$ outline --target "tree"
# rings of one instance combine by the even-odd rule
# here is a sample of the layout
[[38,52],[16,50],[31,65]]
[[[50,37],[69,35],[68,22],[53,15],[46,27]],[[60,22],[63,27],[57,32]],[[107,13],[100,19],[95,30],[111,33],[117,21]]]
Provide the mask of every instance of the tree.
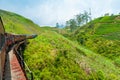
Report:
[[83,15],[82,13],[79,13],[79,14],[75,16],[75,19],[71,19],[68,21],[66,21],[66,28],[71,30],[71,32],[76,29],[80,26],[84,24],[89,23],[87,22],[91,20],[91,12],[88,13],[87,11],[84,11]]
[[85,22],[86,23],[91,20],[91,12],[89,13],[86,11],[84,11],[83,15],[83,19]]
[[84,13],[82,15],[81,13],[75,16],[76,18],[76,19],[78,26],[80,26],[85,23],[85,24],[89,21],[91,20],[91,10],[90,12],[84,11]]
[[82,25],[83,23],[83,18],[82,20],[83,14],[79,13],[81,14],[76,15],[76,19],[78,26]]
[[75,19],[71,19],[68,21],[66,21],[66,27],[68,30],[69,28],[71,32],[75,30],[77,27],[77,23]]
[[56,28],[59,28],[59,23],[56,23]]

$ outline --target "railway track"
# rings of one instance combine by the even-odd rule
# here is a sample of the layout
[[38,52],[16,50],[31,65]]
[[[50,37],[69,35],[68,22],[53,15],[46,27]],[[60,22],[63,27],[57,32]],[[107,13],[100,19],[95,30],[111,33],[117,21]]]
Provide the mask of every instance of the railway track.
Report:
[[[23,52],[25,48],[23,48],[27,45],[26,42],[27,44],[27,39],[32,39],[36,37],[38,35],[18,35],[7,33],[6,34],[2,21],[0,16],[0,80],[26,80],[30,79],[28,80],[33,80],[33,75],[32,73],[24,61],[23,57],[23,53],[21,52]],[[27,77],[27,73],[28,71],[29,73],[29,77]],[[27,72],[26,71],[27,69]]]

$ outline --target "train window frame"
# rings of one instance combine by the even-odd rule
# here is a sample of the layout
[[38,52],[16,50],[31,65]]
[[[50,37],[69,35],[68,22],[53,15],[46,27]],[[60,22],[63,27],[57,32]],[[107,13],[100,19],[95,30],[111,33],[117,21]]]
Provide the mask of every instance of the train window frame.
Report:
[[1,28],[0,33],[0,52],[5,43],[5,31],[1,17],[0,18],[0,30]]

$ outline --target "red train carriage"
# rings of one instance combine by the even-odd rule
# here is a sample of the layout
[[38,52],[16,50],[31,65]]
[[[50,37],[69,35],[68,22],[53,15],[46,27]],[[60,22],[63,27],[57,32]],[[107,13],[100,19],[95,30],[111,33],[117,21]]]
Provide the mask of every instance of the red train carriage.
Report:
[[[20,46],[22,41],[23,44],[26,43],[26,39],[31,39],[36,37],[38,35],[18,35],[7,33],[5,33],[5,31],[1,18],[0,19],[0,80],[1,80],[5,77],[2,77],[6,74],[3,72],[7,71],[5,69],[5,64],[6,58],[8,60],[6,56],[8,53],[7,53],[12,46],[15,45],[13,46],[18,45],[18,47],[14,48],[17,50]],[[18,62],[20,63],[16,63],[21,66],[21,73],[23,70],[23,74],[25,74],[24,69],[21,65],[20,62],[23,62],[22,58],[21,60],[20,57],[17,56],[20,56],[20,53],[15,53],[17,54],[13,53],[15,54],[14,57],[15,55],[14,59],[15,57],[17,61],[17,58],[19,58]],[[30,70],[31,78],[32,79],[33,79],[31,71]],[[24,75],[23,76],[27,78],[23,80],[25,80],[28,78]],[[18,50],[17,52],[19,52]],[[18,78],[17,80],[19,80]]]

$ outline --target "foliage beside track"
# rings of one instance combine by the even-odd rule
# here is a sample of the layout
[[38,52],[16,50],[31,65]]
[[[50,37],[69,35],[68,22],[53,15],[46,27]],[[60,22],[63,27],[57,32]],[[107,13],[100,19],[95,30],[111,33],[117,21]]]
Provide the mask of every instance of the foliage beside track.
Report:
[[28,63],[30,68],[33,72],[36,80],[38,79],[43,80],[41,79],[50,80],[61,80],[65,79],[72,80],[90,80],[88,79],[97,80],[101,80],[106,79],[104,80],[114,79],[118,80],[120,78],[119,73],[120,69],[115,66],[112,62],[112,61],[100,55],[95,53],[84,47],[75,42],[73,42],[59,34],[53,31],[49,31],[49,30],[45,32],[44,32],[35,39],[34,40],[30,40],[30,43],[26,49],[25,54],[25,59],[27,63]]

